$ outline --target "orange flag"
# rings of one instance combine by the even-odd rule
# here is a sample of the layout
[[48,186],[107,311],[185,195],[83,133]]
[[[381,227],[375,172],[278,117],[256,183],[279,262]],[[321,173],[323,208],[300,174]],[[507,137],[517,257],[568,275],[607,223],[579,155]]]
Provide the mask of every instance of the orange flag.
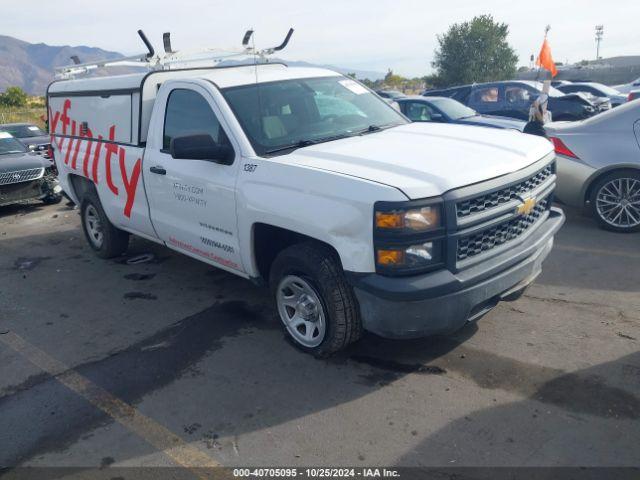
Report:
[[551,50],[546,38],[543,43],[538,57],[536,61],[537,65],[550,71],[554,78],[557,74],[557,70],[554,62],[552,57]]

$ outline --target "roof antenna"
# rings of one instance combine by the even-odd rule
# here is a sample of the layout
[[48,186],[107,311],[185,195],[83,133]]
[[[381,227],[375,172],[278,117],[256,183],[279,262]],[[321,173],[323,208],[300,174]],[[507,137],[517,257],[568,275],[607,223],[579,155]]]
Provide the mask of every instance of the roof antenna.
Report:
[[146,56],[148,59],[154,56],[155,52],[154,48],[153,47],[142,30],[140,28],[137,32],[143,42],[147,48],[148,50],[148,54],[147,52]]
[[170,54],[176,53],[176,51],[172,50],[170,35],[171,35],[170,32],[166,32],[164,33],[163,34],[163,44],[165,53]]
[[77,65],[81,63],[81,62],[78,56],[76,55],[74,55],[69,58],[73,61],[74,65]]

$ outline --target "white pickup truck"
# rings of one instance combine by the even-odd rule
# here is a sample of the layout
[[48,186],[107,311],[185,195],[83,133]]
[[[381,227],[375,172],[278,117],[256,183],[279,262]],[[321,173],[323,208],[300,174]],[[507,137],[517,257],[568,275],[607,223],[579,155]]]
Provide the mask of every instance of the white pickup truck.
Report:
[[408,338],[453,332],[484,314],[502,300],[515,300],[540,272],[564,218],[562,211],[551,206],[556,179],[553,147],[547,140],[513,131],[440,124],[412,123],[360,83],[332,71],[275,64],[157,71],[141,74],[56,81],[48,88],[49,127],[61,184],[69,196],[81,206],[82,227],[90,246],[101,257],[110,258],[124,253],[132,233],[269,287],[286,332],[300,348],[316,355],[328,355],[357,340],[365,329],[385,337]]

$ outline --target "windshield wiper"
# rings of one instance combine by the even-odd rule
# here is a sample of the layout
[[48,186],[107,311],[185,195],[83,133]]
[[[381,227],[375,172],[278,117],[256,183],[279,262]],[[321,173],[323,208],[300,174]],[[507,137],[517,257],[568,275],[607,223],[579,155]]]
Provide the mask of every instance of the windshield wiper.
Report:
[[361,133],[360,131],[355,133],[344,133],[336,135],[325,137],[320,138],[312,140],[307,139],[298,141],[298,142],[269,150],[266,151],[265,154],[269,154],[278,152],[300,148],[327,142],[347,138],[352,137]]
[[313,145],[319,142],[315,140],[301,140],[295,143],[283,146],[268,150],[265,151],[265,154],[270,154],[288,150],[293,150],[295,149]]
[[287,145],[275,148],[265,151],[265,154],[270,154],[284,151],[291,150],[336,140],[362,135],[369,133],[375,132],[398,125],[398,124],[393,123],[385,125],[371,125],[364,129],[358,131],[339,134],[331,136],[310,140],[309,139],[303,140]]
[[378,125],[373,125],[375,124],[370,125],[366,128],[356,133],[359,135],[363,135],[376,132],[393,127],[393,126],[397,126],[400,124],[394,123],[388,123],[390,124]]

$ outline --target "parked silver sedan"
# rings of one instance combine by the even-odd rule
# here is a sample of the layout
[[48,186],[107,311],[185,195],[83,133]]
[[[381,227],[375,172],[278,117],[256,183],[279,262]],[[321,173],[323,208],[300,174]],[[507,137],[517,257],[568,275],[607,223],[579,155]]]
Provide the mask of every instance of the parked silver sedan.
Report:
[[557,181],[556,198],[569,205],[580,206],[586,205],[603,228],[620,232],[640,231],[640,100],[634,100],[614,109],[580,122],[555,122],[545,126],[548,136],[553,143],[557,154]]

